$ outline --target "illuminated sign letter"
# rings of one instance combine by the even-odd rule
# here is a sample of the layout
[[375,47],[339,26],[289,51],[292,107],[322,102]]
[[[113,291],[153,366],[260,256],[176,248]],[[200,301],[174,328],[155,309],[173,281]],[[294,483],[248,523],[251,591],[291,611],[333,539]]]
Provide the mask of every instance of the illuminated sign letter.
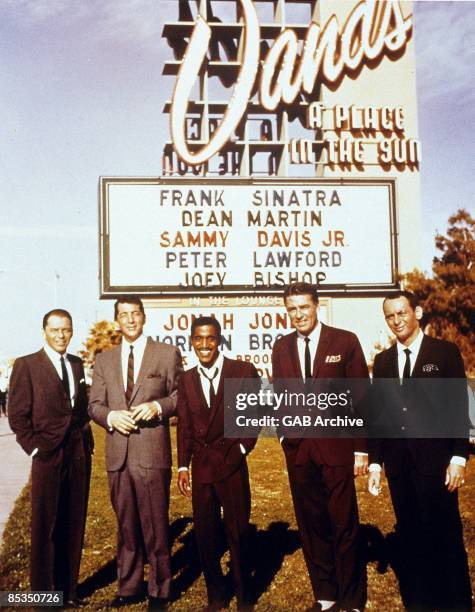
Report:
[[248,103],[255,80],[259,62],[260,40],[260,28],[257,14],[252,0],[241,0],[244,16],[244,44],[242,65],[227,111],[207,144],[195,152],[190,151],[187,144],[185,124],[188,103],[191,92],[205,58],[211,36],[211,29],[204,19],[199,15],[184,58],[179,71],[173,96],[171,112],[171,129],[172,137],[177,154],[187,163],[195,165],[205,162],[220,150],[228,141],[239,122]]

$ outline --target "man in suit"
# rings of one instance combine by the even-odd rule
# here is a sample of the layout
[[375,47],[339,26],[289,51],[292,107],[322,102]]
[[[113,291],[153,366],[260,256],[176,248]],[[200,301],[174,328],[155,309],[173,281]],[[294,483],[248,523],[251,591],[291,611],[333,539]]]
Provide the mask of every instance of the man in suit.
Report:
[[30,587],[32,591],[63,591],[64,604],[74,608],[82,603],[77,599],[77,586],[86,518],[91,466],[92,438],[87,411],[87,397],[83,366],[80,358],[65,353],[73,334],[72,316],[63,309],[55,309],[45,314],[43,321],[44,347],[36,353],[19,358],[15,361],[10,381],[9,420],[18,442],[26,453],[32,457]]
[[[366,599],[366,578],[363,560],[360,553],[358,512],[354,482],[354,475],[363,475],[368,468],[365,440],[348,438],[280,438],[286,460],[293,503],[304,555],[315,597],[317,610],[363,610]],[[284,379],[304,380],[321,379],[366,379],[368,375],[367,365],[358,339],[353,333],[327,326],[318,321],[318,295],[315,287],[306,283],[295,283],[285,288],[284,303],[292,324],[296,331],[277,340],[274,345],[272,355],[273,381],[275,388],[287,384]]]
[[118,523],[118,594],[112,603],[113,607],[127,606],[141,599],[144,563],[148,560],[149,566],[148,596],[150,609],[165,608],[170,595],[171,577],[168,526],[169,493],[171,474],[171,448],[168,419],[175,413],[178,376],[182,370],[180,351],[172,346],[144,337],[143,330],[146,318],[142,301],[137,296],[124,296],[116,301],[114,309],[115,320],[122,334],[122,345],[97,356],[90,396],[89,412],[92,419],[106,429],[106,461],[111,499]]
[[[260,379],[253,364],[226,358],[219,351],[221,328],[219,322],[210,317],[199,317],[193,321],[191,329],[191,341],[200,364],[184,373],[180,381],[178,393],[178,487],[181,494],[192,498],[194,528],[208,594],[209,610],[223,609],[226,599],[225,586],[220,564],[221,507],[230,553],[232,573],[235,585],[238,607],[245,606],[249,598],[247,579],[249,571],[247,556],[247,541],[251,504],[251,500],[246,456],[256,444],[256,438],[234,439],[224,437],[224,389],[225,379]],[[191,462],[193,482],[192,487],[188,470]]]
[[[420,323],[423,313],[414,294],[404,291],[386,296],[383,304],[384,316],[389,327],[396,337],[396,344],[376,356],[374,364],[375,383],[380,379],[395,379],[396,385],[387,380],[377,383],[377,403],[385,420],[393,427],[390,438],[369,440],[370,466],[369,489],[376,494],[380,489],[381,466],[384,464],[397,523],[396,528],[401,559],[401,592],[406,607],[411,610],[471,610],[471,591],[466,552],[463,543],[463,533],[458,507],[458,488],[464,483],[466,462],[469,453],[468,432],[468,407],[464,365],[460,352],[455,344],[425,335],[421,330]],[[450,425],[463,423],[467,437],[441,437],[440,430],[434,438],[427,438],[444,416],[449,416]],[[441,378],[457,380],[447,382],[445,386],[437,382]]]

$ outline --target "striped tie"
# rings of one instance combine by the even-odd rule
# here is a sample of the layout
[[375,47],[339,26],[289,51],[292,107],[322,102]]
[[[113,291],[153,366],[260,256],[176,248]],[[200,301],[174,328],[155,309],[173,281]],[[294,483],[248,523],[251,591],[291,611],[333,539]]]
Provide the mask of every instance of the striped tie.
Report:
[[130,350],[128,359],[127,372],[127,384],[125,396],[126,396],[127,405],[129,406],[132,395],[134,384],[134,358],[133,349],[134,349],[133,345],[130,345]]

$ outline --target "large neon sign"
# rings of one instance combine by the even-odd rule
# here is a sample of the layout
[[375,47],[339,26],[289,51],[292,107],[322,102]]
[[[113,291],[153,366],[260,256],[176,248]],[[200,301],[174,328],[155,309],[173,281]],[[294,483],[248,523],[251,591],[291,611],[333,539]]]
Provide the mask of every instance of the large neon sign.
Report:
[[341,28],[337,18],[333,13],[323,26],[312,22],[308,29],[300,55],[297,34],[292,29],[284,29],[275,40],[263,60],[260,56],[260,26],[258,16],[252,0],[239,0],[243,11],[243,55],[240,69],[227,110],[208,142],[198,150],[190,150],[186,135],[186,118],[190,94],[205,60],[211,38],[211,28],[204,18],[198,17],[178,73],[171,108],[171,130],[174,147],[180,158],[190,165],[199,165],[206,162],[224,147],[242,119],[261,67],[258,85],[260,103],[269,111],[273,111],[281,104],[292,105],[300,93],[311,94],[320,83],[338,85],[344,77],[359,70],[365,62],[378,62],[384,57],[404,50],[412,28],[412,15],[404,16],[397,0],[363,0],[357,4]]

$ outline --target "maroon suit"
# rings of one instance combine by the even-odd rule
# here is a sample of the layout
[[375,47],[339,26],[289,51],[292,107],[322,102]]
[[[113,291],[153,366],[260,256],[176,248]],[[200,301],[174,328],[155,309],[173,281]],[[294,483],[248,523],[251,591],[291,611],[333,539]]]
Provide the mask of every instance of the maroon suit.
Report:
[[74,378],[74,408],[65,393],[60,379],[54,366],[44,350],[15,360],[10,383],[9,406],[9,420],[18,442],[28,455],[38,449],[32,461],[32,515],[31,530],[30,581],[31,590],[63,590],[64,601],[75,599],[86,518],[91,464],[92,436],[88,421],[86,388],[82,363],[79,358],[68,354]]
[[[294,507],[305,559],[316,599],[336,601],[345,609],[363,609],[366,598],[366,579],[361,557],[358,550],[359,530],[358,514],[353,471],[355,451],[366,452],[365,440],[349,438],[323,438],[317,439],[285,438],[283,443]],[[368,369],[359,341],[354,333],[322,325],[311,377],[321,379],[368,378]],[[276,340],[273,348],[272,359],[274,387],[279,387],[279,379],[302,379],[297,343],[297,331]]]
[[210,606],[219,606],[225,602],[224,584],[220,564],[219,551],[221,547],[219,541],[221,506],[230,551],[231,563],[238,603],[246,602],[246,551],[251,502],[248,472],[245,455],[240,448],[241,443],[248,454],[256,444],[256,439],[232,439],[224,437],[224,380],[231,379],[259,378],[254,365],[224,358],[223,366],[214,404],[208,407],[202,388],[197,366],[184,373],[179,384],[177,409],[178,413],[178,467],[188,467],[191,461],[192,475],[192,499],[194,528],[207,588]]

